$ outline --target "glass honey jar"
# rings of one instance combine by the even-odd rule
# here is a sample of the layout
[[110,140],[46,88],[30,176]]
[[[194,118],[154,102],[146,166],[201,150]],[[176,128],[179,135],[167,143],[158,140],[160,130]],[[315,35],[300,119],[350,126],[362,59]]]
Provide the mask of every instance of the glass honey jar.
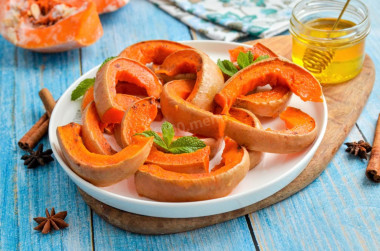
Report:
[[365,54],[365,39],[370,30],[370,23],[368,10],[364,3],[358,0],[351,0],[348,5],[341,19],[333,29],[335,23],[346,2],[343,0],[303,0],[296,5],[293,10],[290,22],[290,31],[293,37],[292,52],[292,58],[293,62],[306,68],[323,84],[334,84],[344,82],[353,78],[360,73],[363,65]]

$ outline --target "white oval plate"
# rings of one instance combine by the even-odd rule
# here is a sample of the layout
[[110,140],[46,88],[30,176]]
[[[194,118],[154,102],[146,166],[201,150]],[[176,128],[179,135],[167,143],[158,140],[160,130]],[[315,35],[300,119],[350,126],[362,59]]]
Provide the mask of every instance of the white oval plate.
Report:
[[[288,105],[299,108],[310,115],[315,119],[318,129],[318,137],[312,145],[300,153],[283,155],[265,153],[262,162],[247,174],[240,184],[226,197],[204,201],[175,203],[160,202],[141,197],[137,194],[134,185],[134,177],[130,178],[108,187],[97,187],[79,177],[71,170],[62,157],[56,134],[56,128],[74,121],[80,124],[80,101],[71,102],[70,97],[73,90],[83,79],[95,77],[99,65],[82,76],[69,87],[56,104],[50,120],[49,131],[49,138],[55,157],[69,177],[83,190],[88,194],[98,200],[113,207],[136,214],[159,217],[176,218],[184,218],[205,216],[227,212],[250,205],[266,198],[283,188],[298,176],[308,164],[320,144],[326,129],[327,121],[327,107],[326,102],[321,103],[303,102],[297,96],[293,95]],[[211,41],[185,41],[184,43],[205,52],[214,60],[229,58],[228,50],[240,46],[248,46],[243,44]],[[264,121],[262,126],[274,129],[283,128],[283,123],[278,119],[270,121]]]

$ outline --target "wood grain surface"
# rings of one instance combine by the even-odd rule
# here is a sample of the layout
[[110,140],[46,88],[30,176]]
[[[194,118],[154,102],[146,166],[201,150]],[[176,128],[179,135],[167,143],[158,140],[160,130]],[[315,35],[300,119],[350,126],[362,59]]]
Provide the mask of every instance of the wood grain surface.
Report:
[[[81,190],[80,193],[86,202],[94,211],[108,222],[118,227],[131,232],[146,234],[163,234],[174,233],[192,230],[222,222],[254,212],[278,202],[290,196],[304,188],[317,178],[326,167],[354,125],[367,101],[375,80],[375,70],[373,62],[367,54],[365,59],[363,69],[359,75],[354,79],[339,85],[324,86],[323,90],[328,107],[328,123],[325,135],[319,148],[311,161],[302,173],[292,182],[286,187],[269,197],[259,202],[243,208],[226,213],[202,217],[188,218],[164,218],[145,216],[126,212],[109,206],[91,197]],[[279,54],[289,58],[291,57],[291,36],[279,36],[273,38],[258,40]],[[361,83],[361,88],[357,89],[358,83]]]

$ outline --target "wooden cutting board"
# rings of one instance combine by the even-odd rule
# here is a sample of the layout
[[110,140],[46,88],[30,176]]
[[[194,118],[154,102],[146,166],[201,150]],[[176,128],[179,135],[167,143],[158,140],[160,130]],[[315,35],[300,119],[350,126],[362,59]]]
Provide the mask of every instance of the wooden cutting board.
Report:
[[[343,84],[327,86],[322,87],[327,102],[328,110],[328,123],[326,132],[321,144],[313,158],[303,172],[293,181],[286,187],[269,197],[261,201],[246,207],[229,212],[210,216],[190,218],[163,218],[153,217],[135,214],[119,210],[109,206],[93,198],[80,189],[79,190],[85,202],[99,215],[108,222],[113,225],[131,232],[146,234],[167,234],[188,231],[222,222],[251,213],[271,205],[287,198],[304,188],[317,178],[321,174],[340,146],[355,123],[368,99],[374,83],[375,77],[375,67],[370,57],[366,55],[362,72],[354,79]],[[248,45],[259,41],[277,53],[291,59],[291,54],[292,44],[290,36],[281,36],[277,37],[249,42]]]

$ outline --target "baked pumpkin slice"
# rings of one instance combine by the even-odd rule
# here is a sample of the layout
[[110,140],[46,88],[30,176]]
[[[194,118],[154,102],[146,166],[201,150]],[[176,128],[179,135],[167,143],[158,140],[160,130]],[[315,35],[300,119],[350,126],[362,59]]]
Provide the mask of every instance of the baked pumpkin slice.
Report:
[[119,55],[119,57],[124,57],[132,59],[141,63],[145,65],[151,63],[158,65],[163,63],[167,56],[177,51],[190,48],[192,47],[177,42],[166,40],[149,40],[147,41],[143,41],[129,46],[122,51]]
[[113,155],[106,155],[91,153],[84,145],[82,138],[82,126],[75,123],[71,123],[57,128],[57,135],[59,144],[64,158],[72,170],[78,175],[87,181],[97,186],[108,186],[118,182],[134,174],[137,170],[145,161],[148,156],[153,143],[153,138],[149,138],[140,136],[135,136],[132,144]]
[[188,131],[200,135],[215,138],[220,138],[224,136],[225,123],[222,116],[213,114],[212,112],[201,109],[197,106],[187,101],[187,98],[193,90],[195,84],[195,80],[174,80],[164,85],[160,101],[162,113],[167,120],[181,130]]
[[118,103],[116,99],[117,96],[116,87],[119,81],[133,84],[145,89],[148,96],[151,97],[159,98],[162,90],[162,85],[158,78],[150,69],[136,61],[125,58],[116,58],[109,61],[104,65],[101,68],[97,73],[94,86],[94,99],[99,116],[104,123],[120,123],[124,115],[125,110]]
[[135,134],[143,132],[150,129],[150,125],[155,119],[157,115],[157,104],[154,98],[146,98],[136,102],[126,111],[119,128],[116,129],[121,131],[116,134],[116,136],[121,138],[116,141],[120,142],[122,147],[128,146],[133,140]]
[[287,87],[304,101],[323,102],[321,84],[318,81],[313,75],[303,68],[293,63],[286,59],[277,57],[278,58],[270,58],[251,65],[241,70],[230,78],[225,84],[224,88],[219,93],[215,95],[215,101],[218,106],[218,112],[222,114],[228,114],[229,109],[233,106],[237,98],[254,90],[259,86],[263,86],[268,84],[274,87],[278,85]]
[[164,74],[168,76],[173,76],[185,73],[192,73],[196,74],[196,80],[192,90],[185,100],[207,111],[213,111],[213,101],[215,94],[219,92],[224,86],[224,78],[222,73],[218,66],[213,62],[209,56],[202,52],[194,49],[185,49],[173,53],[168,56],[160,66],[156,66],[154,70],[156,74]]
[[174,172],[166,170],[157,165],[150,164],[144,165],[135,173],[135,183],[136,189],[139,195],[158,201],[173,202],[185,202],[205,200],[219,198],[228,195],[241,181],[246,175],[249,169],[249,159],[248,154],[244,147],[240,147],[233,139],[225,138],[225,148],[222,155],[222,162],[214,168],[210,173],[195,173],[191,174]]
[[230,59],[232,62],[236,62],[240,52],[246,53],[247,52],[251,52],[253,56],[255,59],[259,57],[260,56],[267,56],[272,58],[273,57],[278,57],[278,55],[267,47],[262,44],[263,43],[258,42],[254,44],[253,43],[252,47],[246,48],[248,47],[239,46],[233,49],[229,50]]
[[244,96],[243,95],[238,97],[237,98],[233,105],[234,107],[238,107],[246,109],[258,116],[265,117],[277,117],[286,107],[290,100],[292,93],[288,87],[279,85],[274,87],[270,90],[260,92],[256,92],[252,94]]
[[[230,118],[227,123],[229,128],[234,127],[239,128],[239,124],[243,124],[261,130],[263,129],[262,125],[260,121],[254,114],[247,110],[239,108],[234,108],[233,106],[230,110],[229,117]],[[259,164],[263,158],[263,152],[247,149],[249,156],[250,164],[249,169],[251,170]],[[226,116],[228,115],[223,115]]]
[[194,152],[177,154],[167,153],[161,151],[154,146],[153,146],[149,155],[145,163],[157,165],[166,170],[179,173],[208,173],[209,171],[210,147],[211,146],[207,146]]
[[257,128],[244,123],[236,123],[236,119],[226,115],[224,117],[226,126],[225,129],[225,135],[232,138],[241,145],[247,147],[247,149],[261,152],[280,153],[282,154],[300,152],[312,144],[317,136],[317,128],[314,119],[299,109],[291,107],[287,107],[285,111],[280,114],[280,118],[285,122],[287,129],[276,131],[276,130]]
[[96,42],[103,34],[102,26],[97,11],[94,1],[80,0],[57,0],[55,1],[43,0],[17,1],[5,0],[1,2],[0,11],[0,32],[3,37],[15,45],[27,49],[40,52],[57,52],[69,50],[90,45]]

